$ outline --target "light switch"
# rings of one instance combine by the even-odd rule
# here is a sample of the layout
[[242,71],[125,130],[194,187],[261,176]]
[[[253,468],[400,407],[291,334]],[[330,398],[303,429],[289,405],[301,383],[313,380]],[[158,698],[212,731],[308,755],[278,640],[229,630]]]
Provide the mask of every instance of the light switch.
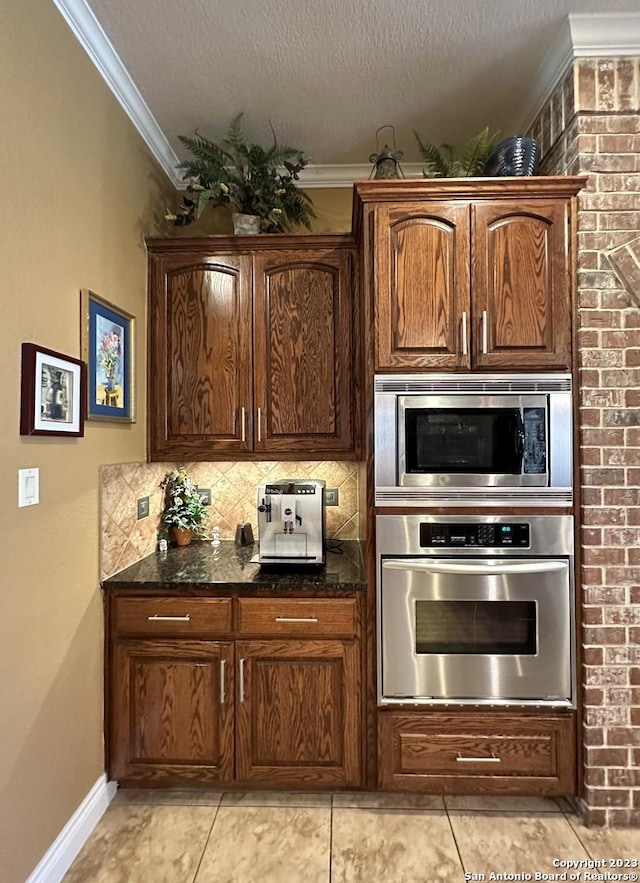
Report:
[[18,497],[18,506],[22,507],[36,505],[39,503],[39,468],[31,468],[27,469],[18,469],[19,492]]

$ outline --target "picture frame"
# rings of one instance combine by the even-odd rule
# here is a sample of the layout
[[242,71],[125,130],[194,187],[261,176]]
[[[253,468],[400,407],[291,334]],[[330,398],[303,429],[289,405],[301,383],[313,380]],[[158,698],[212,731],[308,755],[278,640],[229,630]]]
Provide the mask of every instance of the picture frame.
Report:
[[87,365],[86,415],[86,420],[124,423],[136,423],[135,405],[135,317],[86,288],[80,291],[81,301],[81,356]]
[[22,346],[20,434],[32,436],[53,436],[82,437],[84,433],[84,403],[86,380],[86,367],[83,361],[26,341]]

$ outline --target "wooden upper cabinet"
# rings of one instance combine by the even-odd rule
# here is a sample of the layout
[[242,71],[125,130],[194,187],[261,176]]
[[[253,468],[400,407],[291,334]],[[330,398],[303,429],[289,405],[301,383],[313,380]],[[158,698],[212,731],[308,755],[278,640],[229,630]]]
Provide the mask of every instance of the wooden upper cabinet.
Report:
[[570,370],[572,358],[573,234],[576,195],[587,179],[567,177],[516,177],[355,182],[354,194],[355,232],[363,247],[365,296],[373,332],[373,370],[377,371]]
[[257,459],[281,454],[288,458],[357,457],[354,392],[354,323],[356,318],[353,241],[346,235],[300,236],[267,235],[148,241],[150,318],[149,405],[149,460]]
[[515,368],[568,369],[571,363],[571,304],[568,238],[568,207],[565,201],[524,201],[518,202],[497,201],[472,206],[472,296],[474,311],[474,368]]
[[255,451],[262,452],[344,453],[353,448],[353,393],[352,370],[353,356],[350,285],[352,271],[350,252],[303,251],[292,254],[286,252],[255,256],[254,291],[255,314],[254,337],[255,381]]
[[149,387],[150,459],[195,457],[203,451],[224,454],[250,449],[252,409],[251,286],[251,259],[246,256],[229,256],[152,259],[153,295],[150,306],[150,380]]
[[404,203],[391,206],[385,205],[375,208],[375,251],[374,300],[376,370],[381,371],[390,368],[419,368],[426,365],[442,369],[456,368],[468,362],[467,347],[464,334],[469,318],[469,206],[432,203],[421,205]]

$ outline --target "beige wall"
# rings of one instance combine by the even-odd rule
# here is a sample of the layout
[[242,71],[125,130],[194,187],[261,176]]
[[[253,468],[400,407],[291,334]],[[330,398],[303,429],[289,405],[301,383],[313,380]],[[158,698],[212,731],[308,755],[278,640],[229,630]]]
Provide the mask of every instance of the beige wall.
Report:
[[[2,489],[0,573],[1,610],[0,621],[0,866],[3,883],[23,883],[103,771],[102,704],[102,614],[98,575],[98,476],[100,464],[144,459],[145,234],[157,232],[153,223],[169,200],[166,179],[50,0],[0,0],[0,120],[0,169],[3,200],[0,215],[2,321],[0,325],[0,485]],[[138,316],[138,424],[130,426],[88,423],[84,439],[28,438],[19,436],[20,344],[28,340],[72,356],[79,357],[79,289],[86,286]],[[17,469],[25,467],[40,467],[40,506],[17,508]]]

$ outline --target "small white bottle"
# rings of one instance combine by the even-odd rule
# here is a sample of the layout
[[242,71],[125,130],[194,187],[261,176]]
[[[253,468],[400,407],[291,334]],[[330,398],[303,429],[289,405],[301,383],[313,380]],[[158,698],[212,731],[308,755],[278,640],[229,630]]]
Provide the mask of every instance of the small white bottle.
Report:
[[215,525],[212,530],[212,536],[211,545],[215,547],[220,546],[219,526]]

